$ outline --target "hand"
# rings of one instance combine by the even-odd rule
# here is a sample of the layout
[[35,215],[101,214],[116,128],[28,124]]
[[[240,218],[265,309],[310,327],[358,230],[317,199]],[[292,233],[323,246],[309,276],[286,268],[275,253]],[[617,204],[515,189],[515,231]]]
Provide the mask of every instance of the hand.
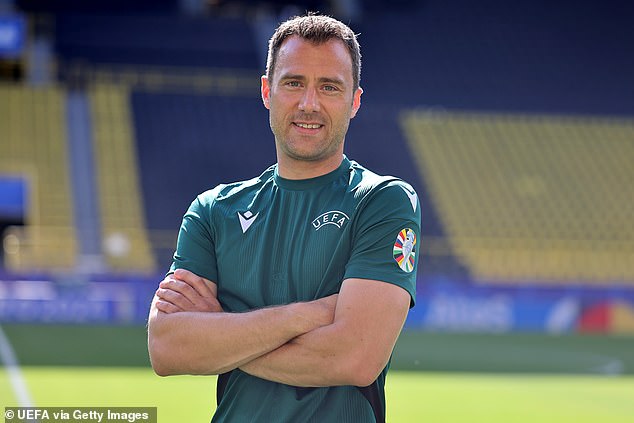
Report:
[[169,275],[160,283],[156,293],[156,308],[160,311],[166,313],[174,313],[183,311],[204,312],[222,312],[223,310],[217,298],[217,285],[210,281],[184,269],[177,269],[174,274]]
[[308,302],[294,304],[298,319],[306,325],[307,331],[313,330],[318,327],[325,326],[332,324],[334,320],[336,306],[338,298],[338,294],[333,294],[333,295]]

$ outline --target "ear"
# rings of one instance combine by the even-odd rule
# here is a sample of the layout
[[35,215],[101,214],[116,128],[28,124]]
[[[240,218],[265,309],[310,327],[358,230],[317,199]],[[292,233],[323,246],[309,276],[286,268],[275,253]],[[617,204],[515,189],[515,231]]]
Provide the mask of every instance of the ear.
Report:
[[261,93],[262,99],[264,106],[268,109],[270,109],[270,87],[268,79],[266,75],[261,76]]
[[361,105],[361,96],[363,92],[363,88],[359,87],[354,94],[353,97],[352,109],[351,118],[355,117]]

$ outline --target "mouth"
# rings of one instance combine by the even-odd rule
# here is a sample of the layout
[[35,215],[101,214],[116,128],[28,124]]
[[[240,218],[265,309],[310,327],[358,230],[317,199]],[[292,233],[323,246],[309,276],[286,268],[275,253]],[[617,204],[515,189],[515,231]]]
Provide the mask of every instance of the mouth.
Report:
[[324,126],[322,124],[314,123],[313,123],[293,122],[293,125],[299,128],[305,129],[308,130],[314,130],[319,129]]

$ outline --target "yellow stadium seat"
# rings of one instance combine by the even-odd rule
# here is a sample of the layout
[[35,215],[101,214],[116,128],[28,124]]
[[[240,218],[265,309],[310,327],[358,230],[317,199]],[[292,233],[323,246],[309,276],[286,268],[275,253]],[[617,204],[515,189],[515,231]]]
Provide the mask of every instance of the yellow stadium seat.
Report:
[[418,110],[404,113],[401,120],[403,129],[421,170],[452,246],[477,280],[496,282],[537,282],[634,284],[634,120],[613,118],[463,113]]

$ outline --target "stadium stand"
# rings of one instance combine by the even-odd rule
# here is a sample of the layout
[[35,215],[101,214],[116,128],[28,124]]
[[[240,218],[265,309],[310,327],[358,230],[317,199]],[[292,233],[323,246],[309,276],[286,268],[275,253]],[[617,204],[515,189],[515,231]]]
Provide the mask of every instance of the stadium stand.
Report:
[[[627,119],[603,120],[588,116],[631,116],[634,112],[632,37],[625,31],[632,6],[625,2],[597,5],[569,1],[510,4],[497,0],[481,5],[464,0],[451,3],[400,1],[391,6],[374,1],[353,27],[363,45],[363,106],[349,131],[348,154],[380,172],[400,175],[412,182],[423,200],[423,279],[430,273],[444,273],[469,282],[469,271],[478,280],[526,282],[571,281],[603,284],[632,279],[629,253],[631,229],[627,187],[619,201],[611,199],[631,176],[623,162],[613,162],[603,145],[630,138]],[[148,226],[145,236],[156,250],[157,268],[164,270],[183,211],[195,195],[221,182],[244,178],[274,161],[272,139],[258,94],[262,44],[252,15],[196,16],[175,13],[176,2],[163,1],[154,12],[147,0],[133,13],[122,13],[126,6],[99,1],[100,13],[89,13],[91,8],[71,0],[56,9],[45,1],[21,1],[53,14],[55,23],[53,36],[60,80],[72,87],[86,88],[90,93],[97,125],[109,125],[115,113],[101,102],[109,90],[131,125],[120,131],[129,135],[137,161],[127,158],[130,166],[138,165],[137,182],[121,182],[122,186],[139,188],[124,199],[99,198],[104,202],[129,205],[139,217],[135,224]],[[512,163],[526,173],[485,189],[488,182],[478,178],[472,182],[483,192],[461,185],[470,166],[493,179],[495,169]],[[580,160],[570,167],[549,166],[533,138],[556,140],[548,158],[564,160],[579,148]],[[435,155],[468,162],[453,174],[426,162]],[[447,111],[442,130],[427,122],[438,115],[413,112],[402,121],[399,115],[421,107]],[[465,213],[467,200],[482,206],[485,198],[492,202],[486,214]],[[509,256],[515,270],[489,257],[500,250]],[[486,154],[486,148],[510,155],[501,165]],[[554,179],[565,181],[557,196],[545,188]],[[187,172],[171,170],[169,161],[187,162]],[[103,181],[109,164],[99,164],[99,184],[116,184]],[[429,136],[452,140],[431,149]],[[627,148],[614,155],[632,159]],[[495,248],[485,243],[499,240],[506,242]],[[165,193],[170,192],[170,201],[165,206]],[[546,252],[540,239],[550,243]],[[477,242],[474,248],[460,242]],[[462,119],[474,121],[470,127]],[[467,134],[473,145],[466,145]]]
[[631,205],[634,194],[634,121],[630,119],[549,116],[541,115],[506,115],[418,111],[404,114],[403,125],[412,149],[415,153],[451,244],[468,265],[476,280],[511,282],[626,283],[634,281],[634,210]]
[[[347,134],[346,154],[380,173],[402,176],[418,191],[423,216],[416,306],[409,315],[407,327],[441,331],[511,331],[634,333],[633,121],[634,111],[634,3],[626,0],[506,2],[374,0],[362,3],[350,26],[359,35],[363,53],[362,105]],[[23,85],[3,85],[0,89],[0,178],[15,180],[16,175],[29,183],[29,203],[22,218],[0,216],[0,233],[8,225],[19,225],[5,232],[3,271],[21,271],[20,280],[43,280],[60,292],[48,299],[47,312],[37,302],[7,297],[0,299],[0,319],[81,322],[87,318],[95,322],[145,322],[148,304],[171,259],[182,214],[196,195],[220,183],[252,177],[275,161],[273,139],[259,92],[266,38],[288,10],[284,1],[194,2],[175,0],[58,0],[15,0],[16,8],[28,15],[32,46],[24,61]],[[100,306],[86,308],[85,296],[91,292],[99,298]],[[81,265],[92,252],[101,260],[93,267]],[[208,10],[183,10],[184,3],[197,4]]]
[[418,3],[418,7],[392,8],[381,13],[367,14],[357,28],[364,51],[363,86],[380,102],[402,108],[423,106],[472,111],[513,111],[517,112],[622,116],[634,116],[634,32],[630,29],[634,14],[634,3],[624,0],[613,0],[602,2],[564,0],[558,1],[507,2],[500,0],[490,0],[485,2],[428,0]]
[[65,64],[80,62],[91,64],[131,64],[149,66],[223,68],[235,68],[246,69],[259,67],[251,25],[244,19],[219,17],[213,19],[171,14],[106,15],[61,13],[56,16],[55,35],[55,48],[59,61]]
[[15,227],[7,230],[5,241],[12,245],[5,257],[5,266],[12,271],[37,271],[53,269],[72,269],[75,265],[77,247],[73,217],[67,148],[64,90],[57,86],[31,88],[12,84],[0,86],[0,127],[2,131],[2,141],[0,145],[0,173],[21,175],[28,181],[29,201],[23,227]]
[[155,271],[155,262],[148,239],[143,208],[144,203],[139,185],[138,164],[134,142],[134,133],[128,99],[128,92],[125,88],[119,87],[96,85],[89,92],[92,107],[93,131],[100,210],[103,234],[104,250],[111,271],[150,272]]
[[[256,92],[249,97],[206,94],[177,94],[134,91],[131,98],[144,197],[146,202],[149,229],[156,236],[174,240],[183,214],[195,196],[219,184],[253,177],[275,162],[273,141],[268,124],[267,114]],[[165,266],[169,265],[174,243],[162,251],[158,251],[162,258],[161,263]]]

